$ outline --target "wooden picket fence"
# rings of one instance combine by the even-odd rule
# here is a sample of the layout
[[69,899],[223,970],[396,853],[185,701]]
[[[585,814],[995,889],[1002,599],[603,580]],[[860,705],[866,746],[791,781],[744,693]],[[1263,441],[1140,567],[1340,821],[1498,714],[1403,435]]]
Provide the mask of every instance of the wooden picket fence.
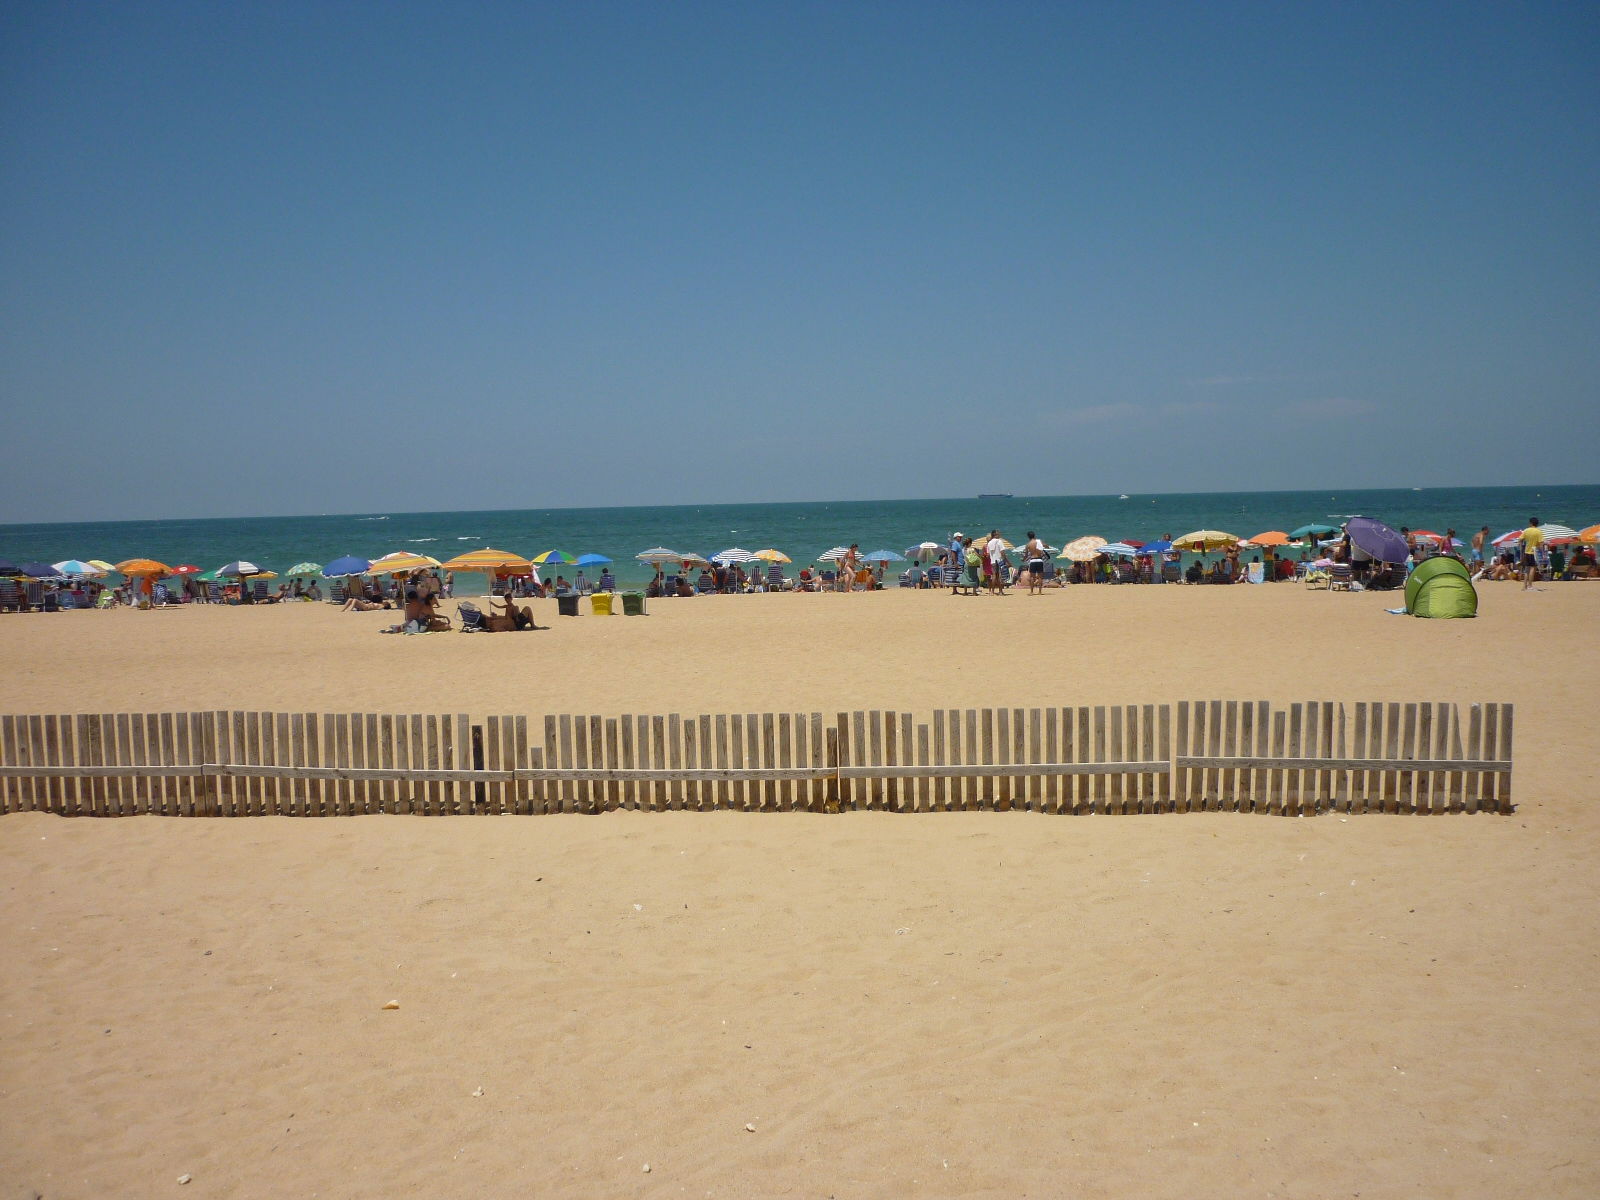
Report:
[[897,711],[685,715],[549,716],[536,742],[525,716],[330,714],[238,711],[0,716],[0,812],[43,811],[84,816],[175,815],[536,814],[616,810],[886,811],[1019,810],[1066,814],[1230,811],[1301,815],[1323,812],[1511,811],[1512,711],[1509,704],[1470,704],[1464,722],[1456,705],[1311,702],[1275,707],[1264,702],[1212,701],[1177,704],[1161,705],[939,710],[926,722]]

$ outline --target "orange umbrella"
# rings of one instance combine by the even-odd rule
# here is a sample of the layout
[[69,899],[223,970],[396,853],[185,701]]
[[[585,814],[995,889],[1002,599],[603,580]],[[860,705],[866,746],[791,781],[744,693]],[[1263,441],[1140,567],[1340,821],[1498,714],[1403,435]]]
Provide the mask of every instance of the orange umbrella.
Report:
[[114,568],[118,572],[128,576],[151,575],[169,575],[173,573],[173,569],[169,566],[158,561],[146,558],[136,558],[117,563]]
[[1249,544],[1260,547],[1286,545],[1290,540],[1287,533],[1280,531],[1267,531],[1253,536],[1246,540]]
[[524,575],[531,573],[533,564],[526,558],[512,553],[489,548],[459,555],[443,564],[441,569],[454,572],[505,573]]
[[1600,524],[1596,524],[1581,530],[1578,535],[1580,541],[1591,545],[1596,543],[1600,538]]

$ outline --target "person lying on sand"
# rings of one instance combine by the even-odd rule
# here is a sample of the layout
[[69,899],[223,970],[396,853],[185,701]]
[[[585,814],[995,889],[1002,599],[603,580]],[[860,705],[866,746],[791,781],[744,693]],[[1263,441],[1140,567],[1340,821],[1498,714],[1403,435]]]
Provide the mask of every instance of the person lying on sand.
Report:
[[358,595],[352,594],[341,608],[342,612],[357,611],[362,612],[389,608],[389,603],[382,601],[376,601],[368,600]]

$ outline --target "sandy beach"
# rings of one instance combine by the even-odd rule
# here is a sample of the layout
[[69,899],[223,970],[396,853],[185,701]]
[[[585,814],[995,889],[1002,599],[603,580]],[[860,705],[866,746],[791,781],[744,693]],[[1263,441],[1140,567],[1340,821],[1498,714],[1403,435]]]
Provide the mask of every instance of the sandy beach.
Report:
[[613,813],[598,817],[68,820],[34,813],[0,817],[6,915],[0,945],[0,1200],[15,1196],[567,1196],[1586,1197],[1600,1192],[1600,1097],[1590,1075],[1600,1047],[1600,783],[1594,762],[1600,586],[1488,584],[1475,621],[1428,621],[1388,615],[1399,595],[1308,593],[1299,588],[1081,587],[1039,596],[954,598],[942,593],[726,597],[651,602],[649,617],[558,619],[553,602],[532,602],[544,631],[521,635],[380,637],[393,615],[310,605],[0,616],[11,713],[265,708],[270,710],[501,713],[647,713],[1167,702],[1185,699],[1510,701],[1517,706],[1516,813],[1503,816],[1043,816],[1029,813],[847,814]]

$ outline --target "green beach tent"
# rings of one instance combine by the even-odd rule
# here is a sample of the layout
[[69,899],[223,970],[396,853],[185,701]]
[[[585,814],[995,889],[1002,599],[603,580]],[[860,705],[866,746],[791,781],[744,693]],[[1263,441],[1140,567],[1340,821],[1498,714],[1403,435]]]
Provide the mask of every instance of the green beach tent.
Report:
[[1414,568],[1406,583],[1406,611],[1414,616],[1433,618],[1455,618],[1476,616],[1477,596],[1466,567],[1454,557],[1440,556],[1427,559]]

